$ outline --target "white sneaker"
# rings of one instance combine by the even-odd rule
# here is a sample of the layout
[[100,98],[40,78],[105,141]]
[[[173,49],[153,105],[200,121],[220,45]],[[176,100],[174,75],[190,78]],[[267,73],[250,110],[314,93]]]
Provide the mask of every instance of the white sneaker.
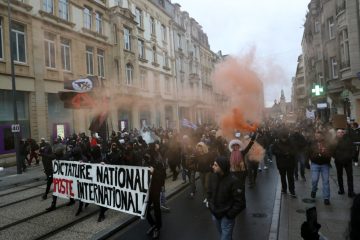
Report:
[[263,169],[266,170],[269,168],[266,166],[265,165]]
[[358,167],[358,162],[356,162],[354,163],[355,167]]
[[206,203],[207,202],[207,198],[206,197],[203,201],[203,203]]

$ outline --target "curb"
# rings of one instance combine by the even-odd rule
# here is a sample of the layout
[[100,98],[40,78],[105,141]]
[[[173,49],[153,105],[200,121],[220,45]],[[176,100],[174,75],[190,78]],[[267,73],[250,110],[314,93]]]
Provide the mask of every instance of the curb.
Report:
[[272,219],[270,227],[269,235],[268,240],[276,240],[278,239],[280,222],[281,202],[282,197],[281,192],[281,183],[280,178],[278,178],[276,190],[274,205],[273,210]]

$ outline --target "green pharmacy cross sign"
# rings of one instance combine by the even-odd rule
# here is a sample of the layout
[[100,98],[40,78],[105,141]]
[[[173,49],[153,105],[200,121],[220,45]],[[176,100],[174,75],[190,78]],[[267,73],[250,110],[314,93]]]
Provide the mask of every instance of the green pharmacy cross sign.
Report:
[[312,93],[316,94],[314,95],[316,96],[320,96],[323,92],[324,91],[322,86],[321,88],[319,85],[314,85],[316,86],[312,89]]

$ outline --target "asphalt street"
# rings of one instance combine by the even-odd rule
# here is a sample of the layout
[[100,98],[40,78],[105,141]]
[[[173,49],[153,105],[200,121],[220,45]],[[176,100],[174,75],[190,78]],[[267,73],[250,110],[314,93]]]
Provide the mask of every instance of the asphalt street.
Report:
[[[161,232],[160,239],[179,240],[203,239],[212,240],[220,239],[213,222],[212,222],[210,213],[203,203],[202,190],[200,185],[200,181],[197,181],[197,193],[194,199],[189,199],[189,187],[169,201],[168,205],[171,209],[171,213],[163,213],[163,225]],[[258,175],[256,188],[251,189],[246,185],[246,190],[247,208],[237,216],[233,239],[252,240],[263,240],[268,239],[273,210],[277,183],[279,176],[274,162],[268,170],[262,171]],[[140,220],[115,235],[110,239],[151,239],[145,234],[149,226],[146,220]]]

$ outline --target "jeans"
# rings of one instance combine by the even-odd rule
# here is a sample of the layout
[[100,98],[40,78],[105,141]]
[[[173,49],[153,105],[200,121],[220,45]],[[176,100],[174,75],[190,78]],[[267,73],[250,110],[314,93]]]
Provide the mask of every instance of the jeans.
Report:
[[220,240],[230,240],[232,239],[232,235],[235,223],[235,217],[234,219],[230,219],[225,216],[220,219],[218,219],[214,216],[212,214],[212,218],[215,224],[217,229],[220,234]]
[[162,206],[166,206],[166,197],[165,190],[165,186],[163,186],[161,187],[160,198],[160,205]]
[[324,164],[320,165],[315,163],[311,163],[311,168],[312,188],[312,192],[316,192],[317,191],[317,187],[320,175],[321,173],[323,188],[323,199],[330,199],[330,194],[329,175],[329,164]]
[[266,157],[267,155],[268,160],[272,161],[273,155],[272,150],[272,146],[274,145],[270,144],[267,148],[265,154]]
[[294,171],[295,175],[296,180],[298,177],[298,167],[300,163],[300,176],[303,178],[305,178],[305,156],[304,152],[300,152],[298,153],[297,153],[295,157],[296,158],[295,173]]

